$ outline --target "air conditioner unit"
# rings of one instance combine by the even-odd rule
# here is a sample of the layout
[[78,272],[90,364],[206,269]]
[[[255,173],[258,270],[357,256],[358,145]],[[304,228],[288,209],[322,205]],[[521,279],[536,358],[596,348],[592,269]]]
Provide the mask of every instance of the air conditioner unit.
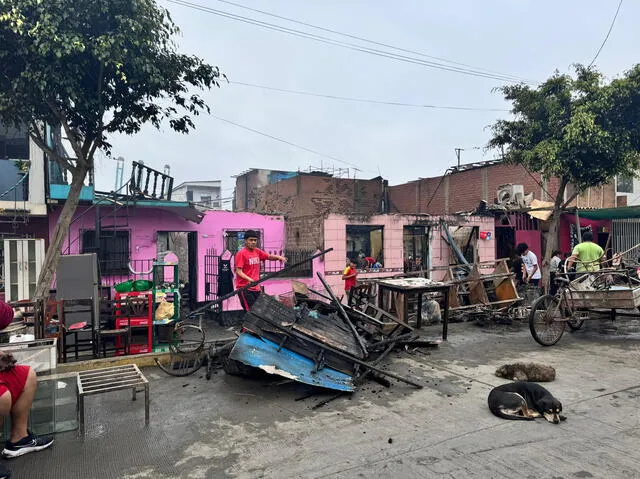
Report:
[[523,185],[515,184],[505,184],[498,187],[496,195],[497,202],[500,204],[505,204],[522,202],[524,199],[524,189]]

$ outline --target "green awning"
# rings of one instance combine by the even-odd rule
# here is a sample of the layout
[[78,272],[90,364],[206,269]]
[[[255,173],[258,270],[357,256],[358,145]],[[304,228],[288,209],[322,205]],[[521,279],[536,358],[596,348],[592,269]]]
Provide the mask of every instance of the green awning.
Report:
[[597,220],[608,220],[621,219],[640,218],[640,206],[629,206],[627,207],[597,209],[578,209],[578,215],[582,218]]

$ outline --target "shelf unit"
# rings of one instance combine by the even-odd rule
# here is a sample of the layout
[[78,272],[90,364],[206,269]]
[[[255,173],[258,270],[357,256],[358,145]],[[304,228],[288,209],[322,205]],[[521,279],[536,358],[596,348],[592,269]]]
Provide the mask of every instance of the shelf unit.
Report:
[[[135,343],[130,340],[129,349],[129,354],[139,354],[152,352],[153,348],[153,297],[151,292],[128,292],[126,293],[116,293],[115,298],[116,302],[115,321],[116,328],[130,328],[132,333],[136,330],[141,330],[146,329],[146,343]],[[121,347],[120,338],[116,337],[116,347]],[[119,352],[116,354],[123,354]]]

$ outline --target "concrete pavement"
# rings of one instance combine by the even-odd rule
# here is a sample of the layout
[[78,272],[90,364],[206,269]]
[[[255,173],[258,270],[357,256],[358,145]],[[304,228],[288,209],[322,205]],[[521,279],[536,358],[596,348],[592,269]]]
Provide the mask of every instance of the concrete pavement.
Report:
[[[229,376],[220,371],[208,382],[202,371],[185,378],[168,377],[155,367],[143,371],[151,381],[151,425],[144,428],[143,400],[133,403],[127,391],[91,397],[87,401],[87,435],[83,440],[74,433],[59,434],[52,449],[11,461],[16,478],[223,478],[227,477],[314,478],[539,478],[640,477],[640,322],[626,319],[613,323],[593,319],[578,333],[566,333],[557,345],[546,349],[534,342],[525,323],[479,327],[472,323],[451,324],[449,341],[438,348],[393,354],[388,368],[420,379],[426,387],[420,391],[395,381],[389,390],[371,381],[350,398],[340,398],[314,411],[313,406],[332,395],[327,393],[305,398],[310,389],[297,383],[279,384],[277,378],[253,380]],[[502,420],[490,414],[486,402],[489,389],[506,381],[494,376],[496,366],[515,361],[541,362],[556,367],[557,379],[545,385],[562,401],[568,420],[557,426],[540,419],[532,422]],[[425,328],[426,335],[438,335],[438,326]]]

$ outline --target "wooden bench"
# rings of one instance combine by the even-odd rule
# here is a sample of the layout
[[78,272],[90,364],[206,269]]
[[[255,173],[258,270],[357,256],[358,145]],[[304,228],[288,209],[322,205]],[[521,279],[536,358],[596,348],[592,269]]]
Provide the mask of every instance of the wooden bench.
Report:
[[136,400],[136,391],[138,387],[144,387],[145,397],[145,425],[149,425],[149,385],[148,381],[139,369],[136,364],[97,369],[79,372],[77,378],[78,410],[78,417],[80,432],[83,436],[85,432],[84,413],[85,413],[84,400],[85,396],[126,389],[132,389],[132,400]]

